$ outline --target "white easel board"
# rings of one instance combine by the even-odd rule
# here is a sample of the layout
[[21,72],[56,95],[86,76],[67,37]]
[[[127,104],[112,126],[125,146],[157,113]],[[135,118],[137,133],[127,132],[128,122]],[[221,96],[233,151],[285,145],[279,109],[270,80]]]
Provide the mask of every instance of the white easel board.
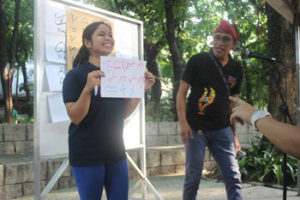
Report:
[[[109,23],[112,27],[115,40],[115,47],[112,56],[141,60],[143,59],[142,22],[109,12],[104,10],[98,9],[70,1],[56,0],[46,0],[39,2],[37,26],[37,42],[38,50],[36,53],[36,71],[35,93],[36,97],[35,108],[35,123],[36,129],[39,134],[39,145],[40,155],[42,159],[46,159],[50,157],[65,157],[68,153],[68,127],[70,122],[64,107],[61,92],[62,82],[65,74],[69,69],[68,50],[67,41],[69,33],[81,23],[82,29],[87,24],[97,20],[103,20]],[[138,148],[144,144],[142,140],[142,134],[144,134],[143,105],[142,103],[129,118],[125,120],[124,135],[124,140],[126,149]],[[73,19],[77,18],[76,25],[66,28],[68,11],[71,12]],[[82,30],[76,30],[78,35],[82,33]]]
[[[139,60],[143,60],[143,26],[142,22],[110,12],[92,7],[87,6],[83,4],[68,0],[35,0],[35,42],[34,46],[35,64],[35,85],[34,108],[35,123],[34,124],[34,162],[35,182],[34,186],[35,196],[35,200],[40,200],[45,198],[69,164],[67,157],[68,151],[68,127],[70,122],[64,108],[61,91],[62,82],[65,74],[70,68],[73,59],[81,45],[81,36],[82,32],[78,28],[84,29],[90,22],[102,20],[111,25],[114,38],[115,38],[115,47],[111,56]],[[145,119],[144,98],[137,107],[133,113],[125,120],[123,134],[126,150],[133,149],[139,150],[140,154],[140,167],[137,166],[127,152],[126,153],[128,160],[139,174],[141,178],[135,185],[132,194],[140,186],[142,193],[142,200],[146,191],[146,185],[153,192],[158,199],[162,200],[159,194],[147,178],[146,175],[146,153],[145,130]],[[59,157],[65,157],[64,161],[51,179],[41,193],[40,174],[40,160]]]

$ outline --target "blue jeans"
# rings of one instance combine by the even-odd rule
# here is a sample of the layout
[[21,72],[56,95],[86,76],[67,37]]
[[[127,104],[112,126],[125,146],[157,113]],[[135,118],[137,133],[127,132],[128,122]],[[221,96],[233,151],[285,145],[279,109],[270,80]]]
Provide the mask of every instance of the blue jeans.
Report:
[[106,195],[108,200],[128,200],[128,187],[129,183],[128,174],[128,168],[126,159],[123,160],[116,163],[95,166],[83,167],[78,167],[72,166],[72,171],[76,184],[79,194],[81,200],[101,200],[103,188],[105,185]]
[[229,127],[223,129],[214,131],[193,131],[194,139],[189,138],[189,146],[185,146],[186,154],[186,171],[184,183],[183,200],[195,200],[201,179],[202,172],[204,160],[205,150],[206,146],[208,146],[210,152],[213,156],[221,173],[226,186],[227,198],[229,200],[242,200],[241,179],[241,175],[239,171],[239,167],[236,158],[234,144],[234,136],[231,128]]

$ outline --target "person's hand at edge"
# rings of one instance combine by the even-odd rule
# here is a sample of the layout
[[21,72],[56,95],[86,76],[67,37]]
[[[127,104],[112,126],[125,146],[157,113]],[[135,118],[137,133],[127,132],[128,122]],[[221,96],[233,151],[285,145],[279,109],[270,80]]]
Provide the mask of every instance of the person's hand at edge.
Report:
[[153,86],[155,82],[155,78],[154,75],[150,72],[145,72],[144,77],[145,75],[145,91],[146,91]]
[[233,122],[236,120],[240,121],[241,120],[249,124],[251,124],[251,117],[256,110],[255,108],[241,99],[237,97],[229,97],[232,102],[236,104],[236,106],[232,109],[232,113],[230,117],[230,121]]

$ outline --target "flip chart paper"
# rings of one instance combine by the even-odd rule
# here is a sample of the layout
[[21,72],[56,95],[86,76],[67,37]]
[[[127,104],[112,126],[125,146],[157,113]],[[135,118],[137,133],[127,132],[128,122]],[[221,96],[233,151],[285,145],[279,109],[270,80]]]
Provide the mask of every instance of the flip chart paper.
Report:
[[50,91],[62,91],[62,87],[64,78],[66,73],[66,65],[46,65],[46,73],[48,82],[49,90]]
[[60,92],[59,94],[49,95],[47,96],[48,100],[48,104],[50,112],[51,120],[54,123],[65,121],[66,121],[70,120],[66,110],[65,106],[63,102],[62,94]]

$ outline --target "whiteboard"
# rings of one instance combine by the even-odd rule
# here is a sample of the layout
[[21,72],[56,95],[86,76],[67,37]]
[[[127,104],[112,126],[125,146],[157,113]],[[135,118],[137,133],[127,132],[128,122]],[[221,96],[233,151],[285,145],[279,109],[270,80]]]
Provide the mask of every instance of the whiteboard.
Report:
[[[35,89],[34,115],[35,115],[34,129],[36,133],[34,137],[35,143],[39,146],[39,150],[41,159],[45,159],[59,157],[66,157],[68,153],[68,129],[70,122],[63,103],[61,89],[62,80],[67,70],[68,58],[67,40],[68,30],[66,28],[66,15],[71,10],[75,10],[84,15],[90,16],[91,15],[109,21],[112,26],[115,43],[114,56],[142,60],[143,58],[143,26],[142,22],[137,20],[75,2],[64,0],[47,0],[40,1],[41,5],[38,9],[39,16],[37,20],[36,46]],[[143,99],[134,112],[124,122],[124,131],[123,136],[126,149],[140,148],[145,146],[144,104]]]

